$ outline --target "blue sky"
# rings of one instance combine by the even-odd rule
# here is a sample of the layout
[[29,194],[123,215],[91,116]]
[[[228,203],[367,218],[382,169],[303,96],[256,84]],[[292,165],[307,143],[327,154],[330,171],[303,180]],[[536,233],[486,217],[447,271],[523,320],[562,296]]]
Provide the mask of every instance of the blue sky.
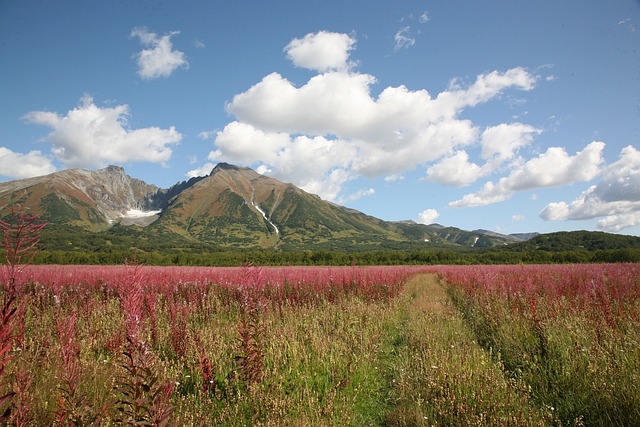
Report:
[[0,1],[0,181],[43,175],[68,168],[98,169],[110,164],[123,165],[129,175],[164,188],[199,174],[207,174],[220,160],[249,167],[332,201],[386,220],[406,220],[507,233],[587,229],[640,235],[640,2],[636,0],[494,0],[384,1],[378,0],[232,1],[21,1]]

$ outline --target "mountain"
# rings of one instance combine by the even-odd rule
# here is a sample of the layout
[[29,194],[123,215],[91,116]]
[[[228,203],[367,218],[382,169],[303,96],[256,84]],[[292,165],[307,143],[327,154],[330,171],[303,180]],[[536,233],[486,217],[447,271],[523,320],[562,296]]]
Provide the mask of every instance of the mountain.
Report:
[[159,191],[158,187],[127,176],[122,167],[109,166],[96,172],[78,169],[70,169],[44,176],[0,183],[0,206],[20,204],[32,213],[37,214],[53,224],[66,224],[92,231],[106,230],[114,223],[125,217],[127,212],[135,210],[144,211],[152,209],[159,205],[157,198]]
[[347,248],[381,248],[398,247],[413,240],[392,224],[350,209],[322,200],[318,196],[307,193],[295,186],[259,174],[251,169],[221,163],[216,166],[208,177],[185,189],[171,199],[159,219],[149,228],[176,234],[190,240],[214,244],[224,247],[243,248],[275,248],[283,250],[322,249],[339,250]]
[[249,168],[219,163],[208,176],[195,178],[177,184],[168,189],[162,189],[127,175],[122,167],[111,166],[95,171],[71,169],[39,177],[0,183],[0,207],[20,203],[31,213],[37,214],[50,223],[48,227],[101,235],[107,240],[114,236],[136,235],[136,239],[162,241],[168,246],[184,247],[202,244],[216,248],[248,249],[271,248],[281,250],[342,250],[413,249],[441,247],[487,247],[502,246],[524,239],[483,230],[467,231],[452,227],[418,224],[412,221],[389,222],[328,202],[295,186],[260,174]]

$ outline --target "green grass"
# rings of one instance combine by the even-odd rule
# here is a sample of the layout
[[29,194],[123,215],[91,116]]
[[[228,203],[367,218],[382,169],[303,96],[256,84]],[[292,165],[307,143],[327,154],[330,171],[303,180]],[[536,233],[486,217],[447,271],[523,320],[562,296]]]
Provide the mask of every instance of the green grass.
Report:
[[552,424],[553,416],[549,411],[531,404],[529,388],[523,383],[506,377],[501,365],[478,345],[471,330],[465,323],[461,315],[451,304],[442,285],[434,275],[418,276],[406,285],[400,316],[404,319],[398,325],[392,345],[392,357],[388,362],[389,374],[392,382],[388,397],[389,403],[383,424],[388,426],[479,425],[504,426],[539,426]]

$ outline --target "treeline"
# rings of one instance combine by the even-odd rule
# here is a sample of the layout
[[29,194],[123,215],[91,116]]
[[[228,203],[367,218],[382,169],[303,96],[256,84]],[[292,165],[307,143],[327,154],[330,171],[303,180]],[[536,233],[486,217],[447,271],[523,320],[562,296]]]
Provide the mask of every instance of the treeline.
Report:
[[214,251],[171,253],[148,252],[135,250],[123,251],[105,251],[87,252],[77,251],[43,250],[37,254],[34,263],[45,264],[121,264],[133,258],[148,265],[169,266],[237,266],[247,263],[268,266],[299,265],[317,266],[322,265],[334,266],[357,265],[447,265],[501,264],[544,264],[640,262],[640,248],[626,248],[624,249],[565,251],[527,251],[517,252],[493,250],[460,252],[444,250],[388,251],[355,252],[321,251],[281,252],[264,250],[260,251]]

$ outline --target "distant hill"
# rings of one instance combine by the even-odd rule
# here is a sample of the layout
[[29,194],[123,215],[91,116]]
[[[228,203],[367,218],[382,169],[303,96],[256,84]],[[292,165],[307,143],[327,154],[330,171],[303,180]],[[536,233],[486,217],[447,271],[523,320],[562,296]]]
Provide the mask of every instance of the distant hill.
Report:
[[554,252],[588,250],[586,251],[619,249],[640,248],[640,237],[634,236],[612,234],[603,232],[583,231],[573,231],[571,232],[557,232],[538,235],[524,242],[518,243],[511,245],[509,249],[520,251],[545,251]]
[[42,239],[49,249],[99,251],[135,246],[154,251],[253,250],[303,251],[308,250],[348,251],[496,248],[509,247],[518,250],[548,250],[581,248],[626,247],[637,244],[638,238],[600,233],[545,235],[530,234],[505,235],[485,230],[469,231],[437,224],[425,225],[410,221],[390,222],[326,201],[295,186],[260,174],[249,168],[220,163],[206,176],[179,183],[166,190],[127,175],[122,167],[111,166],[95,171],[71,169],[44,176],[0,183],[0,218],[8,212],[2,208],[19,203],[29,212],[40,216],[49,222]]

